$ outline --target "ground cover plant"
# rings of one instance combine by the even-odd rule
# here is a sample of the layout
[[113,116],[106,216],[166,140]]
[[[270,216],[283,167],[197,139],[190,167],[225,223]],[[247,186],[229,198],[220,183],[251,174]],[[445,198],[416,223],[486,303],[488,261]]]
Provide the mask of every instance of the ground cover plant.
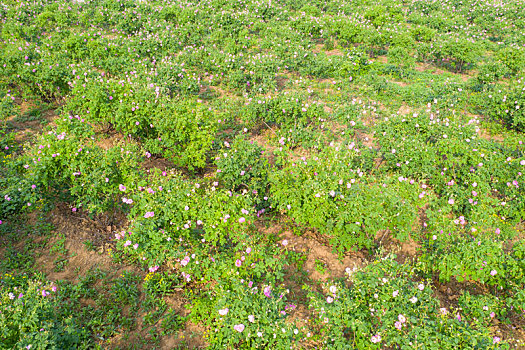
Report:
[[525,11],[521,1],[464,0],[356,1],[226,1],[44,0],[31,2],[0,0],[0,349],[96,348],[101,349],[517,349],[525,347],[525,200],[522,181],[525,170]]

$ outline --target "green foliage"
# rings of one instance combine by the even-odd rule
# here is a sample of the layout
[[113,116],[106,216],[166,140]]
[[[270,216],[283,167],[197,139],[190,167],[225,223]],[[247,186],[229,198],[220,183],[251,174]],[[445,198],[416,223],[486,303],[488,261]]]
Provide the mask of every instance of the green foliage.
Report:
[[320,118],[325,117],[324,112],[321,107],[316,104],[311,105],[307,102],[307,98],[302,94],[283,94],[274,97],[255,99],[251,99],[245,107],[242,116],[246,123],[251,126],[256,126],[263,123],[280,126],[284,130],[290,129],[294,130],[307,127],[312,124],[317,124]]
[[288,348],[294,343],[295,339],[300,339],[298,331],[291,323],[286,320],[289,312],[294,309],[296,305],[288,304],[286,296],[289,292],[281,287],[273,285],[254,285],[252,281],[238,280],[233,280],[230,285],[217,288],[213,303],[213,307],[210,311],[211,317],[211,329],[206,338],[212,348],[233,348],[240,349],[263,348]]
[[265,199],[267,192],[269,167],[268,160],[263,156],[264,152],[263,148],[253,141],[249,142],[242,136],[237,136],[232,144],[226,143],[225,147],[221,149],[215,159],[215,163],[217,167],[217,178],[222,185],[226,188],[238,192],[245,192],[251,194],[258,199],[259,206],[264,206]]
[[477,89],[489,88],[491,84],[498,82],[502,78],[507,75],[509,71],[507,67],[499,61],[495,61],[493,62],[489,62],[479,68],[479,72],[476,78],[476,82],[480,85]]
[[157,173],[152,176],[128,187],[120,186],[123,198],[133,204],[130,210],[131,229],[133,233],[129,238],[125,233],[117,234],[118,246],[136,258],[141,257],[151,266],[160,264],[169,258],[178,257],[179,239],[188,239],[203,240],[208,244],[220,246],[232,242],[241,242],[245,236],[245,228],[253,219],[253,209],[250,197],[218,189],[215,184],[195,183],[183,179],[178,175],[164,176]]
[[458,235],[451,239],[444,238],[445,234],[441,234],[437,240],[432,243],[432,248],[433,256],[432,260],[435,265],[434,269],[439,271],[440,280],[449,281],[453,277],[460,282],[467,281],[478,281],[484,284],[492,285],[496,284],[501,285],[505,285],[512,280],[507,275],[507,268],[511,269],[516,262],[508,261],[508,257],[502,249],[502,242],[494,242],[489,239],[478,237],[477,238]]
[[180,286],[181,282],[178,277],[174,274],[166,273],[153,273],[151,272],[145,277],[143,287],[146,292],[151,295],[165,295],[172,292],[174,288]]
[[521,71],[522,71],[525,66],[525,51],[522,47],[516,46],[507,46],[497,52],[496,56],[503,64],[513,75],[517,75]]
[[0,281],[2,288],[0,295],[0,347],[5,348],[32,348],[36,349],[59,348],[71,348],[88,349],[93,345],[87,330],[82,327],[71,313],[65,314],[58,312],[58,301],[56,297],[56,287],[34,280],[29,279],[25,276],[14,276],[5,274]]
[[434,298],[431,286],[426,282],[417,280],[417,270],[407,265],[399,265],[391,256],[371,263],[365,268],[356,272],[348,269],[351,288],[340,282],[329,282],[323,285],[323,293],[310,291],[308,295],[310,306],[317,316],[315,322],[321,329],[321,339],[328,349],[345,349],[351,347],[376,349],[395,346],[405,350],[416,346],[452,349],[475,345],[480,348],[499,348],[499,345],[494,346],[487,327],[480,325],[476,327],[469,324],[461,313],[443,308],[439,309],[439,301]]
[[75,97],[68,102],[67,109],[85,113],[87,121],[105,124],[108,123],[118,131],[144,139],[144,146],[152,152],[171,159],[176,165],[186,166],[191,170],[204,167],[208,151],[211,149],[213,139],[221,117],[195,101],[187,100],[181,101],[167,100],[165,95],[168,91],[152,84],[147,88],[136,88],[134,84],[120,84],[114,79],[104,80],[103,76],[94,76],[85,84],[74,85],[73,93]]
[[388,60],[389,64],[400,66],[404,68],[409,68],[413,67],[415,63],[415,59],[411,56],[409,51],[406,47],[395,46],[388,51]]
[[457,72],[462,72],[468,68],[472,68],[482,54],[483,52],[483,48],[480,44],[468,39],[451,37],[439,42],[434,45],[434,55],[435,59]]
[[359,164],[363,159],[359,157],[362,152],[353,144],[329,147],[319,155],[289,163],[281,170],[271,175],[271,194],[277,204],[277,208],[293,218],[297,223],[311,227],[330,237],[331,242],[341,254],[352,248],[372,247],[377,231],[388,230],[398,239],[407,239],[416,216],[415,206],[424,204],[417,196],[417,186],[403,178],[397,179],[375,179],[362,176],[368,164]]
[[410,32],[414,39],[415,40],[419,42],[431,42],[434,38],[436,35],[436,30],[434,30],[426,26],[424,26],[418,25],[418,26],[411,28]]
[[35,146],[24,155],[23,162],[28,182],[34,184],[36,189],[44,194],[55,195],[57,189],[60,197],[62,188],[66,188],[75,208],[84,207],[90,213],[100,213],[114,208],[119,201],[119,195],[118,184],[130,182],[138,175],[136,169],[141,159],[140,148],[133,144],[128,144],[110,148],[106,150],[98,146],[91,140],[86,140],[76,135],[74,124],[85,123],[83,119],[70,117],[53,129],[42,135]]
[[390,169],[394,170],[407,177],[417,178],[428,182],[422,186],[422,196],[426,196],[426,186],[431,185],[436,193],[441,196],[443,203],[448,203],[450,208],[466,216],[476,212],[482,213],[484,217],[495,215],[518,221],[523,216],[521,195],[516,194],[522,190],[516,186],[519,177],[522,153],[521,147],[506,147],[489,142],[476,136],[476,118],[463,121],[454,121],[453,117],[442,116],[438,118],[421,114],[410,117],[398,116],[391,119],[386,118],[379,128],[379,142],[384,150],[383,155]]
[[525,94],[524,90],[525,86],[525,82],[522,77],[521,79],[513,80],[507,85],[498,85],[484,93],[483,94],[479,104],[484,113],[494,120],[501,121],[507,125],[520,131],[525,130],[525,116],[524,112],[525,98]]
[[480,324],[485,326],[489,326],[490,322],[496,315],[501,316],[506,310],[503,306],[501,300],[497,297],[490,295],[472,295],[466,290],[460,297],[458,301],[458,306],[462,309],[465,316],[476,324]]

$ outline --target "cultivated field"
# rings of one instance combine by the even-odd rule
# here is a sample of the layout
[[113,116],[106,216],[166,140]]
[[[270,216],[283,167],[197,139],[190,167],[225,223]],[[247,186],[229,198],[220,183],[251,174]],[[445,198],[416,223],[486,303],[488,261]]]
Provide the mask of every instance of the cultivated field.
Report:
[[525,94],[525,7],[522,0],[237,0],[154,1],[114,0],[0,1],[0,349],[525,349],[525,332]]

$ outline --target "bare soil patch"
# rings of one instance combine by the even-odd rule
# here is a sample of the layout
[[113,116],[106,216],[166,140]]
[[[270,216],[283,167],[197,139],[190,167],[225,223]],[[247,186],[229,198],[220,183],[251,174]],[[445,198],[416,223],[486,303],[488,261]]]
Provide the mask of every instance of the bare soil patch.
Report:
[[288,230],[284,230],[279,226],[274,226],[268,230],[283,230],[280,234],[281,242],[287,240],[286,248],[306,254],[307,256],[304,266],[309,278],[315,281],[323,281],[330,279],[344,278],[346,274],[346,269],[358,268],[367,264],[367,253],[363,251],[352,252],[345,254],[341,260],[330,246],[325,242],[320,241],[320,236],[313,232],[309,231],[302,235],[298,236]]
[[[49,253],[49,249],[45,249],[36,259],[36,267],[46,274],[49,279],[53,281],[58,280],[65,280],[77,283],[79,278],[87,273],[91,269],[97,268],[116,271],[117,274],[126,271],[143,274],[140,270],[130,265],[114,264],[107,252],[112,248],[111,240],[116,232],[126,226],[126,221],[124,216],[117,217],[116,224],[112,225],[106,225],[102,222],[96,222],[71,211],[66,205],[63,204],[56,207],[49,215],[49,221],[54,225],[56,234],[53,239],[49,242],[49,246],[53,246],[60,237],[59,234],[63,235],[65,239],[64,245],[68,252],[68,262],[65,269],[59,272],[55,271],[55,262],[56,256]],[[88,250],[84,242],[89,241],[93,244],[95,251]]]
[[335,50],[325,51],[325,54],[328,56],[343,56],[344,54],[341,50],[337,49],[333,49]]
[[32,136],[42,131],[44,125],[51,123],[58,117],[55,112],[55,108],[49,108],[39,109],[38,105],[30,101],[24,101],[20,99],[16,99],[15,102],[19,107],[20,111],[18,115],[13,115],[6,120],[15,129],[16,133],[15,140],[20,143],[24,143],[33,137]]

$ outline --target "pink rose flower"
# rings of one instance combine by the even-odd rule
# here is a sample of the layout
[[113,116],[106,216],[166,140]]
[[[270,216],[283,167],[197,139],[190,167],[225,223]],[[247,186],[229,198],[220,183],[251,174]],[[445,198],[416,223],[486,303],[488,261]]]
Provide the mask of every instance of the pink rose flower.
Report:
[[234,325],[234,329],[239,332],[243,332],[245,328],[246,327],[242,324],[237,324],[239,325]]

